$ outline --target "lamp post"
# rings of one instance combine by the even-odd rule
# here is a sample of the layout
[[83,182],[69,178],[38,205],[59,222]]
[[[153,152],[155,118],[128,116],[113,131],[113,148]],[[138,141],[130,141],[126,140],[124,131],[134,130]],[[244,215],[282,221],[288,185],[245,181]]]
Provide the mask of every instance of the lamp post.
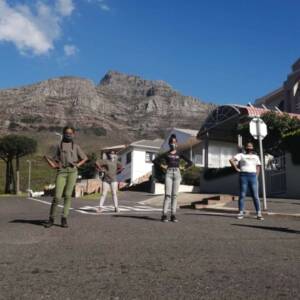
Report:
[[63,136],[61,133],[55,132],[54,133],[55,135],[60,137],[60,140],[62,140]]
[[28,196],[30,196],[31,182],[31,165],[32,161],[31,160],[27,160],[28,166],[29,164],[28,169],[28,187],[27,192],[28,190]]

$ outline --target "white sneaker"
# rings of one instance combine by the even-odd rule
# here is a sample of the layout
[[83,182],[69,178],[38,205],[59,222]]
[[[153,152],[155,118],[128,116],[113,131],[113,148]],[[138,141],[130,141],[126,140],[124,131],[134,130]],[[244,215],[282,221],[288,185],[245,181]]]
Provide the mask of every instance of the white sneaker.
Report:
[[257,218],[256,216],[257,220],[264,220],[263,216],[262,216],[261,212],[258,212],[257,214]]
[[101,207],[96,207],[95,210],[96,213],[100,213],[104,211],[103,210]]
[[238,216],[237,214],[237,219],[243,219],[244,217],[244,213],[243,212],[239,212]]

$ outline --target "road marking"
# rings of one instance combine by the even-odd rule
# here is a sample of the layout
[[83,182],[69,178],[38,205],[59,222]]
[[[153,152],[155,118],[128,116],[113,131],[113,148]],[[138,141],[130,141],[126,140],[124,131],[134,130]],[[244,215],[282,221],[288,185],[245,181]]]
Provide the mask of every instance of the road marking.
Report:
[[[128,212],[132,211],[137,212],[154,212],[161,211],[161,209],[147,206],[124,206],[120,205],[119,208],[120,212]],[[89,211],[89,212],[93,211],[93,214],[97,213],[96,210],[100,206],[84,206],[77,209],[80,210],[85,211]],[[115,212],[115,207],[113,206],[106,206],[102,208],[102,212],[101,212],[97,214],[106,213]]]
[[[113,206],[106,206],[102,208],[103,212],[97,212],[96,209],[100,206],[83,206],[77,209],[70,207],[70,210],[83,214],[96,215],[106,214],[109,213],[115,213],[115,207]],[[162,208],[156,208],[148,206],[140,205],[128,206],[124,206],[120,205],[119,208],[120,212],[160,212]],[[51,204],[52,203],[45,200],[37,199],[39,198],[28,197],[29,200],[32,200],[40,203],[45,204],[50,206]],[[58,205],[58,207],[63,208],[63,205]]]

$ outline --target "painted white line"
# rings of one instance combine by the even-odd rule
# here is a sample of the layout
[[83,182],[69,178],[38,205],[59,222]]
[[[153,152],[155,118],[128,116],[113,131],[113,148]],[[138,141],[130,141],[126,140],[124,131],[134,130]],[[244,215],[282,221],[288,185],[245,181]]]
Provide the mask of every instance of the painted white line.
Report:
[[[113,206],[106,206],[102,208],[103,212],[97,212],[96,209],[100,206],[84,206],[77,209],[71,207],[70,210],[83,214],[94,215],[100,215],[104,213],[115,213],[115,207]],[[157,212],[162,210],[159,208],[155,208],[147,206],[146,206],[137,205],[132,207],[130,206],[119,206],[120,213],[121,212],[131,212],[129,211],[138,212]],[[29,200],[32,200],[40,203],[45,204],[50,206],[52,203],[45,200],[37,199],[39,198],[28,197]],[[58,205],[58,207],[63,208],[63,205]]]
[[[41,203],[45,204],[50,206],[52,203],[48,202],[49,201],[41,200],[36,198],[28,197],[27,199],[35,201]],[[76,212],[84,214],[94,214],[96,213],[91,213],[84,211],[83,211],[70,207],[70,210],[76,211]],[[63,205],[58,205],[58,207],[63,208]]]

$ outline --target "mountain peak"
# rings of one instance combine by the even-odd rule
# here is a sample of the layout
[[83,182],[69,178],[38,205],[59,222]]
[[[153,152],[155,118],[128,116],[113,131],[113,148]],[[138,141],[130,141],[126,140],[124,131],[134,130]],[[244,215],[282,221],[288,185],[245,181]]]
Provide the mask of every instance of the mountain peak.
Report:
[[117,71],[113,70],[109,70],[102,79],[99,84],[99,86],[108,85],[112,85],[118,83],[118,84],[123,83],[140,86],[146,86],[165,87],[171,89],[173,88],[170,85],[164,81],[160,80],[146,80],[139,76],[135,75],[131,75]]

